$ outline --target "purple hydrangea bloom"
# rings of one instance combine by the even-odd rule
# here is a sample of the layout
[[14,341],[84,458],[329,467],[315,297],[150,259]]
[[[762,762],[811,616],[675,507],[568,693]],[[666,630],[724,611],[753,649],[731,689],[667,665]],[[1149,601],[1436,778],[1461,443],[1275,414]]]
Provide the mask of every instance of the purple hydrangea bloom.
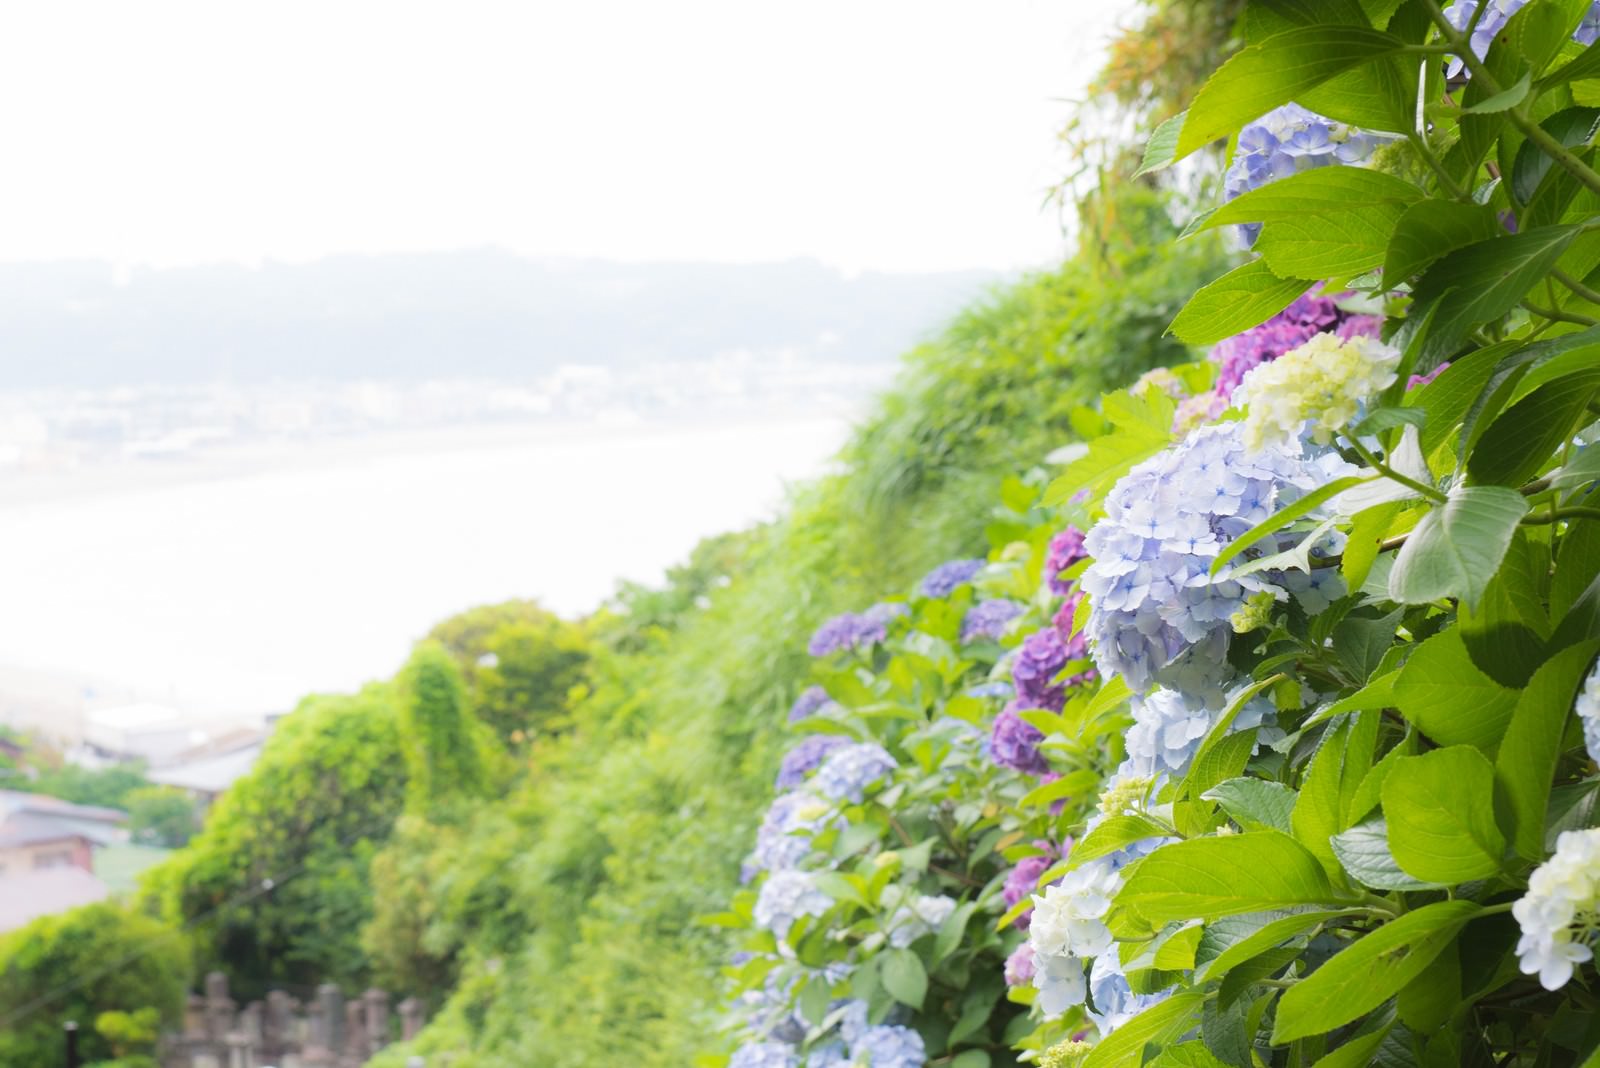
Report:
[[1057,677],[1072,658],[1068,646],[1057,629],[1051,626],[1029,635],[1018,649],[1012,665],[1013,681],[1022,707],[1060,711],[1065,703],[1066,681],[1057,682]]
[[808,645],[808,652],[814,657],[824,657],[840,651],[867,649],[884,641],[887,636],[888,625],[892,620],[908,613],[906,606],[898,603],[885,602],[873,606],[862,613],[844,613],[825,622],[814,633]]
[[1064,582],[1060,577],[1060,573],[1088,555],[1084,550],[1084,533],[1070,525],[1052,537],[1049,545],[1045,568],[1045,573],[1050,591],[1058,595],[1065,595],[1071,591],[1073,584],[1070,580]]
[[808,773],[819,766],[829,754],[849,743],[849,739],[840,735],[826,734],[814,734],[805,738],[784,755],[774,786],[781,790],[793,789],[803,783]]
[[804,690],[797,698],[791,707],[787,720],[792,723],[808,718],[830,703],[831,699],[824,688],[818,685],[813,685]]
[[1001,711],[995,720],[990,741],[990,755],[997,764],[1031,775],[1042,775],[1049,772],[1049,765],[1037,747],[1044,737],[1043,733],[1020,717],[1014,702]]
[[1033,951],[1030,945],[1024,941],[1007,959],[1004,968],[1005,983],[1011,987],[1027,986],[1033,982],[1035,975],[1035,964]]
[[966,614],[962,623],[960,637],[962,643],[970,643],[981,638],[998,639],[1003,635],[1007,625],[1024,611],[1023,605],[1007,599],[988,599],[973,605]]
[[1224,401],[1229,400],[1248,372],[1261,364],[1272,361],[1303,344],[1317,334],[1332,331],[1344,339],[1359,336],[1377,337],[1382,323],[1377,317],[1346,312],[1339,307],[1334,297],[1306,294],[1298,298],[1282,311],[1260,324],[1219,343],[1211,350],[1210,359],[1219,365],[1215,394]]
[[[1236,577],[1230,568],[1212,579],[1210,564],[1230,541],[1306,493],[1356,470],[1331,451],[1311,453],[1298,441],[1252,452],[1245,446],[1241,421],[1196,429],[1179,444],[1134,467],[1106,496],[1105,515],[1086,540],[1094,561],[1082,579],[1093,606],[1086,629],[1097,667],[1103,676],[1121,675],[1137,694],[1159,683],[1215,706],[1232,673],[1224,659],[1231,635],[1230,617],[1256,592],[1296,596],[1312,613],[1343,592],[1337,569],[1257,571]],[[1292,548],[1303,535],[1286,530],[1262,539],[1242,556],[1247,559]],[[1338,552],[1343,538],[1334,533],[1314,548],[1319,552]],[[1313,512],[1312,519],[1325,518],[1324,509]]]
[[944,563],[932,571],[922,581],[920,587],[922,595],[931,598],[942,598],[947,596],[958,587],[970,581],[985,564],[985,559],[959,559]]
[[866,788],[899,767],[897,762],[883,747],[869,743],[850,743],[831,752],[820,766],[814,780],[814,787],[826,797],[836,801],[847,799],[853,803],[861,803]]
[[[1481,60],[1485,58],[1494,39],[1504,27],[1507,21],[1526,4],[1527,0],[1488,0],[1487,8],[1479,19],[1470,39],[1471,51]],[[1592,45],[1600,36],[1600,1],[1592,4],[1573,34],[1572,39],[1586,46]],[[1479,0],[1457,0],[1444,10],[1444,15],[1457,31],[1464,31],[1479,7]],[[1461,72],[1464,66],[1460,58],[1452,56],[1447,66],[1447,75],[1453,78]]]
[[[1369,133],[1319,115],[1292,102],[1273,110],[1240,131],[1235,154],[1224,178],[1224,196],[1227,201],[1294,173],[1329,165],[1355,165],[1366,161],[1379,146],[1393,138],[1389,135]],[[1253,243],[1261,228],[1258,222],[1240,225],[1239,231],[1246,244]]]
[[[1039,891],[1038,882],[1040,875],[1056,861],[1060,855],[1049,842],[1035,841],[1034,845],[1045,850],[1044,854],[1026,857],[1019,861],[1006,876],[1003,889],[1003,897],[1008,909]],[[1013,925],[1025,931],[1030,923],[1032,911],[1031,907],[1018,916]]]

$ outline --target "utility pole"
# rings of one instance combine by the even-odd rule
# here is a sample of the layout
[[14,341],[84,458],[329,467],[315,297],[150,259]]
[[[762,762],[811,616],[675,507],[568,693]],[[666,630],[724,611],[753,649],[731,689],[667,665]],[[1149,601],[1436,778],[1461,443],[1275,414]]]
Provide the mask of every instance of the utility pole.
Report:
[[68,1020],[63,1026],[65,1045],[66,1068],[80,1068],[78,1045],[78,1025],[76,1021]]

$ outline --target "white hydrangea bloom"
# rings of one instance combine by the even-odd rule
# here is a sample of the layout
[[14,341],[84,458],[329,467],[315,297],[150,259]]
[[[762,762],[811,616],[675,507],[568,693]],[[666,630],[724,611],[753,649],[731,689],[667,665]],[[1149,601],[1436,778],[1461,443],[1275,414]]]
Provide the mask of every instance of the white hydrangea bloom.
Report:
[[1591,672],[1577,698],[1575,709],[1582,725],[1586,748],[1591,758],[1600,763],[1600,663]]
[[1038,959],[1068,955],[1084,958],[1096,956],[1110,947],[1112,940],[1109,930],[1103,920],[1121,883],[1121,878],[1107,860],[1101,859],[1085,864],[1069,872],[1058,882],[1046,888],[1043,894],[1033,895],[1034,909],[1029,930],[1029,940]]
[[919,938],[938,929],[957,907],[957,902],[952,898],[942,895],[916,895],[892,913],[888,924],[890,945],[899,948],[907,948]]
[[1600,931],[1600,828],[1563,832],[1558,838],[1554,855],[1532,873],[1527,893],[1515,903],[1512,911],[1523,932],[1516,948],[1522,973],[1537,974],[1543,988],[1556,991],[1571,979],[1575,966],[1593,959],[1592,945]]
[[831,898],[817,888],[812,874],[796,870],[781,870],[772,873],[761,887],[753,912],[754,919],[758,926],[772,932],[778,939],[784,939],[796,918],[821,915],[832,906]]
[[1259,365],[1248,372],[1235,393],[1234,403],[1248,408],[1244,423],[1245,443],[1254,451],[1268,444],[1282,444],[1299,437],[1307,429],[1318,444],[1326,444],[1357,417],[1366,401],[1396,381],[1400,352],[1375,339],[1362,336],[1343,339],[1332,333],[1322,333],[1273,361]]

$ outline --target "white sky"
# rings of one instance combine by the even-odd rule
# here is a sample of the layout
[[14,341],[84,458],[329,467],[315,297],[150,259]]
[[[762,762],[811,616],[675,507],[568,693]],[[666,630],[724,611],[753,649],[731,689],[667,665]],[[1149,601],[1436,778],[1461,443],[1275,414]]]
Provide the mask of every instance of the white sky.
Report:
[[577,254],[622,259],[770,260],[810,255],[849,269],[1011,268],[1048,262],[1062,251],[1057,218],[1041,194],[1064,171],[1053,138],[1130,0],[510,0],[254,2],[151,0],[44,0],[6,5],[0,15],[0,260],[92,257],[160,265],[218,260],[307,259],[331,253],[447,249],[495,244],[530,254]]

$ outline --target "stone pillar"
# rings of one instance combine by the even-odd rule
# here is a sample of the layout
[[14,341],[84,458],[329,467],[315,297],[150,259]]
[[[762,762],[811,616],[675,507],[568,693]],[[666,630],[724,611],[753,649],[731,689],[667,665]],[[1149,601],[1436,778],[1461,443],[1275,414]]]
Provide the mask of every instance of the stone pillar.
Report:
[[399,1004],[398,1009],[401,1020],[403,1041],[410,1041],[420,1032],[425,1021],[425,1011],[422,1003],[414,997],[408,997]]
[[371,1052],[375,1053],[388,1045],[389,1035],[389,996],[385,991],[370,988],[363,996],[366,1008],[367,1041]]
[[211,972],[205,977],[205,994],[208,1038],[219,1044],[233,1027],[233,1018],[237,1005],[229,996],[227,976],[220,972]]
[[371,1052],[368,1040],[364,999],[356,998],[345,1003],[345,1018],[344,1041],[342,1049],[343,1063],[353,1068],[360,1068],[370,1056]]
[[324,983],[317,988],[317,999],[322,1009],[324,1032],[324,1039],[320,1044],[328,1050],[336,1053],[343,1048],[344,1000],[342,993],[337,985],[332,983]]
[[325,1019],[325,1010],[321,1000],[313,1000],[306,1005],[306,1027],[301,1046],[302,1062],[306,1064],[319,1063],[312,1060],[313,1056],[320,1056],[327,1052],[328,1030]]
[[207,1037],[207,1006],[205,998],[197,994],[190,994],[186,1000],[183,1029],[183,1037],[188,1040],[201,1040]]
[[283,1059],[283,1055],[299,1044],[294,1019],[295,1001],[285,991],[275,990],[268,993],[262,1029],[262,1056],[269,1064]]

